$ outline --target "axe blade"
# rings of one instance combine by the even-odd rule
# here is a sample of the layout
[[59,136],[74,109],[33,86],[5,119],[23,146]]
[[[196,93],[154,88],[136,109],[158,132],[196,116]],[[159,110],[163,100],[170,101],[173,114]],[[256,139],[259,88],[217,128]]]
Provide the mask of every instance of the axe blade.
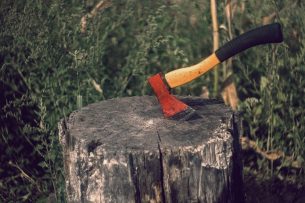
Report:
[[162,109],[163,113],[166,118],[169,118],[177,120],[190,120],[195,114],[195,110],[190,107],[184,103],[182,102],[172,95],[170,93],[167,87],[162,78],[162,75],[163,74],[159,73],[147,79],[152,88],[157,98]]

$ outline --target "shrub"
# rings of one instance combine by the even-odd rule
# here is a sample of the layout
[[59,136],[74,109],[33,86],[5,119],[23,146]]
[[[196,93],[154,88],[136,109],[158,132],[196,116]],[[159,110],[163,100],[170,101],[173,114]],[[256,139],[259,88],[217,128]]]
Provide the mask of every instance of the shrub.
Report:
[[[10,0],[0,2],[0,60],[1,64],[0,79],[1,105],[0,116],[1,120],[0,161],[0,200],[5,202],[28,201],[43,201],[50,192],[54,193],[58,201],[64,201],[64,186],[62,157],[57,136],[57,122],[71,112],[87,104],[115,97],[152,94],[146,82],[147,77],[158,72],[164,72],[195,63],[212,52],[212,36],[210,14],[208,1],[143,1],[129,0],[125,1],[113,0],[111,6],[97,13],[93,18],[87,19],[87,26],[84,33],[80,26],[82,17],[92,10],[98,1],[71,1],[54,0],[16,1]],[[291,4],[289,0],[275,1],[260,0],[259,2],[241,1],[237,3],[240,9],[235,12],[232,35],[236,36],[245,31],[260,25],[263,17],[270,17],[269,22],[274,20],[282,22],[286,42],[281,45],[263,46],[251,49],[233,58],[233,68],[240,99],[240,108],[244,125],[242,133],[254,140],[267,150],[281,150],[294,161],[302,162],[304,155],[304,99],[305,83],[303,78],[304,72],[304,4],[299,1]],[[200,95],[202,86],[213,89],[213,81],[211,72],[193,82],[174,90],[176,94]],[[220,3],[218,9],[220,25],[225,29],[224,3]],[[221,43],[228,41],[228,32],[224,29],[220,29]],[[268,162],[261,163],[257,161],[256,166],[269,167]],[[287,166],[283,161],[278,167],[278,172]],[[225,69],[219,66],[220,75],[224,76]],[[221,77],[219,83],[227,78]]]

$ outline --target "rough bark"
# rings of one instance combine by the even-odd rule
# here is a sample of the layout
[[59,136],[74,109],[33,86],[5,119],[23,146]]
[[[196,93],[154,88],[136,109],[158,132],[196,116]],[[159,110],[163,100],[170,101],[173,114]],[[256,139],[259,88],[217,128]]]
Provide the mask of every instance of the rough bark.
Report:
[[154,97],[143,96],[113,99],[92,104],[73,113],[59,124],[60,138],[64,153],[64,157],[67,198],[68,202],[198,202],[234,202],[243,200],[242,188],[241,167],[239,155],[238,132],[233,113],[218,100],[205,100],[197,98],[186,98],[182,100],[196,109],[201,118],[189,121],[176,121],[163,118],[159,105]]

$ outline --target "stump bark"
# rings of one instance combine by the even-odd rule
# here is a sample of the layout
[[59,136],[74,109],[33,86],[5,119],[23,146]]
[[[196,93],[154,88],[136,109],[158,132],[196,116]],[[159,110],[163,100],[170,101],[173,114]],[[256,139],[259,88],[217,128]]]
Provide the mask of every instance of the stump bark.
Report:
[[238,131],[234,114],[221,102],[217,100],[205,100],[198,98],[185,98],[181,100],[196,109],[200,118],[189,121],[176,121],[163,118],[161,110],[155,97],[147,96],[112,99],[89,105],[73,113],[66,119],[61,121],[59,125],[59,136],[63,148],[66,184],[67,202],[74,202],[200,202],[243,202],[242,179],[242,170],[239,152]]

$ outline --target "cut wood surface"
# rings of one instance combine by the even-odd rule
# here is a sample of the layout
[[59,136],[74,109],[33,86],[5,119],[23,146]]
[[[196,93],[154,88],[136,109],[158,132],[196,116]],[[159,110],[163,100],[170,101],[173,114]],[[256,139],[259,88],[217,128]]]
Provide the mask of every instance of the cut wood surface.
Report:
[[72,202],[217,202],[235,202],[243,199],[242,186],[241,166],[239,156],[238,132],[233,113],[221,102],[217,100],[205,100],[198,98],[183,98],[184,102],[196,109],[200,118],[189,121],[176,121],[163,118],[161,110],[155,97],[142,96],[112,99],[89,105],[73,113],[59,124],[59,134],[64,154],[67,201]]

